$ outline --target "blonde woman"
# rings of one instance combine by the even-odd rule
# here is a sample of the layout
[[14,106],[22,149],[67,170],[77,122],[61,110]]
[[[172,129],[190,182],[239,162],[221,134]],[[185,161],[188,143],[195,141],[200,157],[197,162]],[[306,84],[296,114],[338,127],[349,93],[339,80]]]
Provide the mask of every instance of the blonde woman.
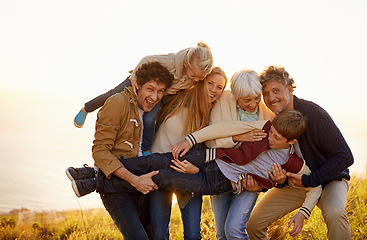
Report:
[[[159,115],[162,122],[155,136],[151,149],[153,153],[161,153],[170,152],[173,145],[180,141],[188,134],[203,128],[209,124],[209,114],[212,107],[216,101],[223,93],[226,83],[226,76],[222,69],[216,66],[204,81],[197,82],[195,87],[179,92],[174,99],[163,108]],[[153,239],[169,239],[169,226],[172,198],[172,192],[158,189],[158,191],[151,192],[149,201]],[[201,239],[200,228],[202,197],[195,197],[190,199],[184,208],[182,205],[183,199],[178,196],[184,230],[184,239]],[[183,168],[189,163],[183,162]]]
[[[173,85],[167,90],[167,94],[175,94],[180,90],[187,89],[193,86],[197,82],[204,79],[209,72],[210,74],[213,63],[213,59],[211,50],[207,44],[201,42],[197,44],[197,46],[184,49],[175,54],[176,53],[171,53],[163,55],[150,55],[143,58],[132,72],[131,76],[113,89],[87,102],[74,119],[74,125],[79,128],[83,126],[88,113],[100,108],[108,98],[116,93],[123,91],[125,87],[132,85],[135,93],[137,88],[136,79],[136,71],[144,63],[157,61],[169,70],[174,76]],[[159,103],[152,111],[144,115],[144,120],[143,143],[142,148],[143,152],[149,150],[151,145],[155,126],[154,121],[159,108]]]
[[[210,117],[210,124],[221,121],[228,120],[253,121],[273,119],[274,115],[261,101],[262,86],[258,75],[254,70],[246,69],[235,72],[231,79],[231,91],[225,91],[212,110]],[[254,180],[249,177],[246,185],[245,189],[250,191],[244,191],[239,194],[231,193],[227,193],[211,196],[211,204],[215,219],[216,233],[217,239],[248,239],[246,232],[246,224],[258,196],[257,191],[261,190]],[[253,131],[235,136],[212,139],[205,142],[206,146],[212,148],[233,148],[241,142],[252,142],[261,140],[267,135],[261,130],[253,130]],[[196,142],[202,142],[203,138],[210,139],[207,134],[192,133],[186,139],[174,146],[172,154],[177,157],[179,153],[182,157]],[[224,174],[231,169],[224,164],[220,167]],[[221,129],[212,129],[217,133],[221,132],[228,136],[225,128]],[[212,128],[210,125],[206,128]]]

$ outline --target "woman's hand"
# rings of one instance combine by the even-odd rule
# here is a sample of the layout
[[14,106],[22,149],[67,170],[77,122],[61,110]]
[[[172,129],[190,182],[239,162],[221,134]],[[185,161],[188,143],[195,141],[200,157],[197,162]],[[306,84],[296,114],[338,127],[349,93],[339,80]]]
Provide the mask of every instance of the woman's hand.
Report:
[[255,129],[249,132],[233,136],[232,138],[234,142],[252,142],[261,141],[264,137],[268,136],[267,135],[264,130],[260,129]]
[[174,145],[173,144],[172,150],[172,154],[174,159],[178,159],[186,154],[191,148],[189,142],[185,139],[178,143]]
[[172,159],[174,160],[170,160],[175,164],[170,166],[172,167],[171,168],[179,172],[189,174],[195,174],[199,172],[199,168],[198,168],[194,165],[188,161],[187,160],[179,161],[181,160]]
[[250,175],[246,175],[248,176],[246,178],[241,180],[242,182],[242,186],[245,190],[250,191],[257,191],[257,192],[262,190],[262,186],[258,184],[254,178]]
[[272,167],[272,172],[269,172],[268,174],[271,180],[275,181],[278,184],[283,184],[287,177],[287,172],[283,169],[279,163],[274,163]]

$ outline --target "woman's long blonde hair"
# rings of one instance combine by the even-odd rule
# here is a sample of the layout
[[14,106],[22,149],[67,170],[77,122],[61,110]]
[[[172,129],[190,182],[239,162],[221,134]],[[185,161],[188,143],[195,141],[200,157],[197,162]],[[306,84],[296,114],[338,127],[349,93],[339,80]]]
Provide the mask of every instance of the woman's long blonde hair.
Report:
[[203,128],[209,124],[209,117],[211,106],[210,101],[208,95],[208,91],[205,84],[205,80],[203,81],[199,81],[192,87],[188,89],[180,91],[176,95],[169,103],[162,107],[157,117],[158,121],[156,122],[165,121],[177,112],[185,107],[189,109],[187,116],[183,134],[188,134]]

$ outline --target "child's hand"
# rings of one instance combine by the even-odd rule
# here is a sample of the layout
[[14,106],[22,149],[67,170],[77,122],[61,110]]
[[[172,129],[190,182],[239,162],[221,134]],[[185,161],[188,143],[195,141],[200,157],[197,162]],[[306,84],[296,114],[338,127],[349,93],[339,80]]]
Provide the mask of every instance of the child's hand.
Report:
[[250,175],[246,175],[248,176],[246,178],[241,180],[242,182],[242,186],[245,190],[250,191],[256,191],[258,192],[262,190],[262,186],[258,184],[254,178]]
[[177,160],[173,159],[175,160],[171,160],[174,164],[176,166],[171,165],[171,168],[179,172],[189,174],[195,174],[199,172],[199,168],[198,168],[194,165],[188,161],[187,160],[179,161],[181,160]]
[[172,150],[172,154],[174,159],[178,159],[186,154],[191,148],[189,142],[185,139],[178,143],[174,145],[173,144]]
[[303,227],[305,217],[302,213],[298,213],[291,218],[289,224],[288,222],[288,227],[291,227],[292,223],[294,223],[294,227],[293,228],[289,233],[290,236],[293,237],[297,236],[301,231]]
[[260,129],[254,129],[254,130],[242,134],[236,135],[232,137],[233,141],[238,142],[252,142],[261,141],[264,137],[268,136],[267,135],[264,130]]
[[270,178],[278,184],[283,184],[287,177],[287,172],[283,169],[279,163],[274,163],[272,167],[272,172],[269,172],[268,174]]
[[297,187],[303,187],[302,180],[302,175],[298,174],[294,174],[294,173],[287,172],[288,180],[288,182],[292,184]]

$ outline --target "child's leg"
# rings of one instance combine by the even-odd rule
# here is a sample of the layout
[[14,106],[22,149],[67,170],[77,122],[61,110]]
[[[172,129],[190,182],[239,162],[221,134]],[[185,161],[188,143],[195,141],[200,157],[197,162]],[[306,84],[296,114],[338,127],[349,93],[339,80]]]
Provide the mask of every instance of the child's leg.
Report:
[[[120,159],[121,163],[123,164],[126,169],[135,174],[142,174],[161,169],[171,169],[172,162],[171,161],[173,158],[171,153],[156,153],[146,156],[137,157],[125,159]],[[204,169],[203,168],[205,164],[205,159],[206,153],[204,149],[199,150],[191,150],[183,157],[179,160],[186,160],[190,162],[196,166],[200,169]]]
[[107,92],[103,94],[102,94],[86,103],[85,102],[84,108],[88,113],[93,111],[99,108],[104,104],[107,99],[108,98],[116,93],[123,91],[125,87],[131,86],[131,83],[129,77],[126,79],[113,89],[112,89]]
[[168,170],[160,170],[159,173],[152,178],[155,183],[160,187],[175,192],[190,192],[194,195],[214,195],[231,191],[233,190],[232,186],[231,181],[224,176],[217,165],[215,161],[205,164],[204,169],[197,174],[184,174],[179,172]]

